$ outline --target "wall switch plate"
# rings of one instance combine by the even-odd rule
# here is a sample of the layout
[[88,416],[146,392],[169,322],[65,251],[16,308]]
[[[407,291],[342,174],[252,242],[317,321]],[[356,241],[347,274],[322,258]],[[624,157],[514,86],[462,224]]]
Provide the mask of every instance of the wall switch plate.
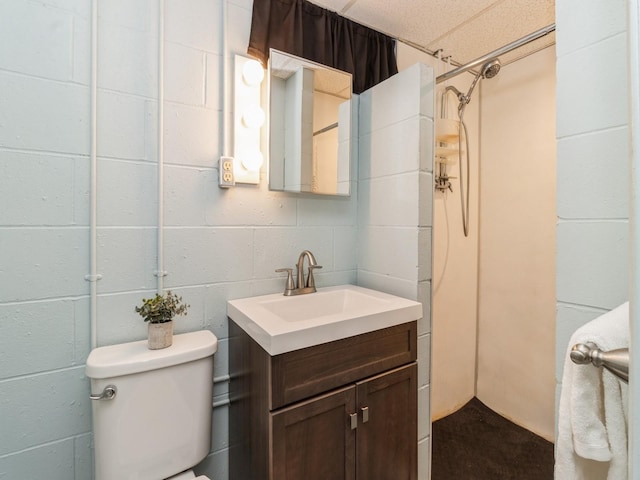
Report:
[[235,185],[234,172],[234,161],[233,157],[221,156],[219,162],[219,186],[222,188],[227,188],[231,187]]

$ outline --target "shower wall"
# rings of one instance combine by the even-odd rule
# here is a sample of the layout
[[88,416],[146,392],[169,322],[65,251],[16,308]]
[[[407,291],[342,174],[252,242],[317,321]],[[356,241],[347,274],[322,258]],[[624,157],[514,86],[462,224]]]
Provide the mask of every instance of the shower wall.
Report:
[[[434,194],[431,413],[433,421],[454,412],[474,396],[511,420],[551,440],[554,429],[555,263],[555,49],[549,48],[504,67],[495,78],[481,82],[465,112],[471,158],[470,237],[463,236],[458,180],[452,180],[453,192]],[[397,49],[400,69],[416,61],[430,64],[441,74],[443,69],[434,58],[403,45]],[[452,79],[450,83],[465,93],[474,76],[466,73]],[[459,177],[458,165],[449,168],[449,175]],[[450,96],[451,114],[455,115],[456,99]],[[441,114],[438,102],[436,117]]]
[[480,400],[502,415],[552,441],[554,436],[555,382],[554,378],[555,330],[555,234],[556,228],[555,49],[551,47],[502,68],[498,77],[481,82],[480,193],[480,208],[477,395]]
[[[467,173],[466,159],[463,153],[462,177],[457,157],[453,157],[456,163],[447,166],[447,174],[453,177],[452,191],[438,192],[434,195],[434,277],[433,326],[433,400],[432,419],[438,419],[457,410],[475,396],[477,327],[478,275],[478,253],[477,249],[479,230],[478,202],[479,188],[479,97],[477,93],[465,109],[464,120],[468,135],[469,169]],[[468,236],[464,237],[460,193],[461,181],[465,184],[469,175],[469,224]],[[467,74],[455,78],[448,83],[466,93],[474,77]],[[449,93],[447,118],[457,118],[457,99]],[[463,142],[462,151],[468,147]]]
[[[479,224],[478,208],[479,182],[479,96],[477,92],[465,109],[464,122],[467,127],[470,164],[467,173],[466,158],[463,154],[462,177],[457,157],[452,158],[456,163],[447,166],[447,174],[452,177],[452,191],[436,192],[434,196],[434,290],[432,330],[433,340],[432,394],[433,401],[432,416],[434,420],[456,411],[475,395],[477,326],[478,274],[478,247]],[[463,231],[460,191],[460,178],[464,184],[469,175],[469,235],[465,237]],[[466,93],[474,77],[468,74],[459,76],[448,83]],[[457,118],[457,99],[449,93],[447,118]],[[463,142],[462,149],[466,151],[467,147]],[[437,115],[441,115],[439,105]]]

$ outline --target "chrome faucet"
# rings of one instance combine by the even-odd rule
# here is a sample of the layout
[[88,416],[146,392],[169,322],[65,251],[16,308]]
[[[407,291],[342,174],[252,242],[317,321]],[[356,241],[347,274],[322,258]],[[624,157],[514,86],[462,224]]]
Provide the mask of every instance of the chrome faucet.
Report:
[[[303,250],[299,256],[296,267],[297,275],[295,286],[293,281],[291,268],[281,268],[276,270],[276,272],[288,272],[284,296],[291,296],[316,292],[315,282],[313,275],[313,270],[322,268],[322,266],[318,265],[314,256],[309,250]],[[304,268],[305,258],[307,258],[309,263],[306,281],[304,275]]]

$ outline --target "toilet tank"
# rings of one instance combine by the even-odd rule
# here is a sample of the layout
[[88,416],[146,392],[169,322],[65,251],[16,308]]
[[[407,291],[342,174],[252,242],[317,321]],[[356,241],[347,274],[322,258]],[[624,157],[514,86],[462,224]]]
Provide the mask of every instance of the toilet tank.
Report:
[[148,350],[147,341],[142,341],[96,348],[89,355],[86,365],[86,374],[91,380],[91,394],[100,394],[109,384],[117,388],[117,394],[110,400],[96,400],[92,402],[95,467],[95,480],[157,480],[166,478],[194,466],[206,457],[210,450],[211,430],[213,374],[213,356],[217,349],[217,338],[208,330],[173,336],[173,346],[159,350]]

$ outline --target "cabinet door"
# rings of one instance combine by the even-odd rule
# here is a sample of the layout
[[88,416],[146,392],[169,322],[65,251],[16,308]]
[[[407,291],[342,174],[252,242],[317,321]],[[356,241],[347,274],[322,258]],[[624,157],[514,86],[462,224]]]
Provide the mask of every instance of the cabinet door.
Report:
[[351,415],[355,415],[355,385],[318,397],[271,414],[272,430],[272,456],[270,476],[271,480],[355,480],[355,431],[351,427]]
[[414,363],[357,383],[358,420],[357,455],[357,472],[359,480],[417,480],[417,367]]

